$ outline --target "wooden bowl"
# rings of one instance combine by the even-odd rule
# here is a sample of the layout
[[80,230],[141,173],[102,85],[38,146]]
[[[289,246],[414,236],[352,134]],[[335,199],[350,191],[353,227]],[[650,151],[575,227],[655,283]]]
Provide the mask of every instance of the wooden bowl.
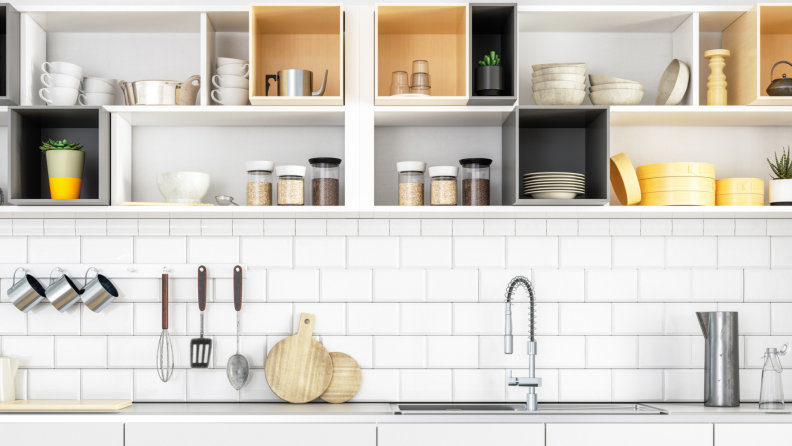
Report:
[[661,78],[656,95],[656,105],[678,105],[683,98],[688,87],[690,75],[689,69],[685,63],[675,58],[666,69]]
[[575,82],[585,84],[585,76],[581,75],[565,74],[556,74],[552,75],[539,76],[532,78],[532,83],[537,83],[553,81],[562,81]]
[[546,90],[553,89],[564,89],[581,90],[585,90],[585,83],[580,83],[568,81],[549,81],[547,82],[533,83],[532,88],[533,92]]
[[639,105],[643,96],[643,92],[639,90],[621,89],[613,89],[611,90],[604,90],[591,92],[589,96],[592,104],[595,105]]
[[562,89],[550,89],[534,92],[532,95],[534,102],[538,105],[580,105],[584,101],[586,94],[585,90]]
[[590,91],[592,92],[604,90],[619,89],[623,89],[636,90],[643,91],[643,84],[637,83],[615,83],[613,84],[605,84],[597,85],[590,87]]
[[532,72],[532,77],[535,77],[556,74],[564,74],[585,75],[586,68],[568,67],[559,67],[555,68],[548,68]]
[[605,84],[618,83],[639,83],[639,82],[618,78],[606,76],[589,74],[590,84],[593,86]]
[[585,68],[586,64],[584,63],[551,63],[549,64],[544,64],[532,65],[532,70],[537,71],[549,68],[568,67],[581,68]]

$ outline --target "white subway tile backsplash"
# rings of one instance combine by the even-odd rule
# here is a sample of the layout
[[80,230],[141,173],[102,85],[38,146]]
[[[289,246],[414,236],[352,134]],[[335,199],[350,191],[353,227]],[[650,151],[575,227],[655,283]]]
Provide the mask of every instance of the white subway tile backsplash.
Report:
[[264,236],[295,236],[295,220],[291,219],[266,219],[264,222]]
[[75,228],[76,224],[74,219],[44,219],[44,236],[75,236]]
[[135,263],[154,263],[158,264],[181,263],[186,263],[187,257],[186,237],[135,237]]
[[232,232],[234,236],[264,236],[264,220],[260,219],[233,219]]
[[170,222],[166,219],[140,219],[138,222],[138,235],[145,236],[166,236],[170,235]]
[[638,364],[639,368],[690,368],[692,364],[692,337],[688,336],[639,336],[639,360]]
[[662,237],[613,237],[613,268],[663,268],[665,263],[664,255],[665,249],[665,239]]
[[505,268],[505,237],[488,237],[464,237],[454,238],[454,268]]
[[638,270],[600,270],[594,269],[585,271],[586,294],[584,299],[588,302],[635,302],[638,298]]
[[505,400],[505,389],[506,375],[503,370],[492,370],[461,369],[453,371],[454,387],[453,401],[458,402],[465,402],[484,401],[499,402]]
[[240,257],[241,263],[245,263],[250,267],[281,268],[292,268],[292,257],[293,241],[291,237],[240,237]]
[[349,268],[399,268],[399,237],[350,237],[348,240],[348,264]]
[[54,337],[50,336],[2,336],[0,339],[0,350],[3,356],[18,358],[20,359],[20,368],[54,368]]
[[[169,302],[188,302],[192,303],[197,302],[198,284],[196,279],[177,279],[169,278],[168,282],[169,290]],[[214,288],[213,283],[220,279],[214,279],[208,278],[206,294],[207,302],[212,302],[214,299]],[[243,300],[245,296],[245,288],[243,285]],[[207,271],[208,276],[211,277],[212,271]],[[242,279],[244,283],[248,279]],[[251,275],[250,270],[247,275]]]
[[13,236],[40,236],[44,235],[43,223],[43,219],[14,219],[12,224]]
[[739,302],[743,300],[743,270],[734,270],[722,269],[720,270],[691,270],[691,292],[693,301],[724,302]]
[[691,335],[693,336],[701,334],[701,329],[696,316],[696,312],[701,312],[720,311],[717,304],[713,303],[665,303],[664,320],[664,330],[666,335]]
[[422,336],[375,336],[373,344],[373,360],[375,368],[426,368],[426,338]]
[[319,302],[319,270],[272,270],[268,272],[268,281],[267,300],[273,302]]
[[29,370],[29,399],[66,400],[75,400],[80,399],[80,370]]
[[13,235],[13,220],[9,219],[3,219],[1,220],[0,221],[0,236],[9,236]]
[[233,233],[233,224],[231,219],[205,219],[201,221],[201,235],[208,236],[231,236]]
[[477,336],[427,336],[426,340],[427,356],[427,362],[426,367],[431,368],[477,368],[479,364],[478,348],[479,340]]
[[666,239],[666,268],[717,268],[718,264],[717,258],[718,252],[717,241],[717,237],[670,237]]
[[452,304],[448,303],[402,303],[401,306],[401,323],[400,334],[405,335],[452,335]]
[[537,270],[533,272],[536,297],[537,301],[552,302],[583,302],[585,293],[584,278],[584,270]]
[[626,402],[641,401],[652,402],[663,401],[664,396],[663,391],[663,370],[638,370],[614,369],[612,372],[612,402]]
[[432,302],[474,302],[478,301],[478,271],[473,269],[468,270],[452,270],[448,271],[432,270],[427,271],[427,301]]
[[637,219],[612,219],[610,222],[610,235],[615,236],[635,236],[640,235],[641,229],[641,221]]
[[111,336],[107,338],[108,340],[108,368],[156,368],[156,354],[158,347],[159,336]]
[[28,237],[29,263],[54,263],[59,264],[80,263],[80,237],[57,237],[50,236],[46,237]]
[[[453,307],[454,335],[495,335],[502,334],[504,329],[504,303],[480,303],[476,304],[472,303],[455,303]],[[513,327],[517,327],[518,325],[513,322]]]
[[659,236],[672,235],[673,229],[672,219],[641,219],[641,236]]
[[706,219],[704,222],[704,235],[711,236],[730,236],[735,235],[735,220],[731,219]]
[[771,262],[772,268],[792,268],[792,237],[771,237]]
[[761,385],[762,371],[758,369],[739,369],[740,389],[740,403],[754,402],[755,403],[759,401],[759,397],[761,390]]
[[173,374],[167,383],[161,381],[156,370],[134,370],[134,397],[135,401],[148,402],[182,402],[186,401],[186,379],[187,371],[183,370],[174,370]]
[[608,219],[581,219],[578,223],[578,227],[579,235],[584,236],[606,236],[610,235],[610,224]]
[[[254,304],[245,304],[244,311],[240,311],[240,325],[242,333],[248,335],[290,335],[296,332],[293,328],[292,323],[293,305],[286,303],[256,303]],[[198,320],[193,312],[198,307],[191,305],[188,314],[188,322],[191,334],[197,334],[197,322]]]
[[[494,270],[479,270],[479,302],[503,302],[505,299],[505,291],[507,286],[513,278],[518,276],[531,277],[531,269],[520,269]],[[518,288],[513,297],[515,301],[524,300],[527,298],[527,292],[522,288]]]
[[745,302],[792,302],[792,287],[789,286],[789,271],[781,269],[779,270],[745,270],[744,275],[744,298]]
[[780,235],[788,236],[792,235],[792,219],[767,219],[767,235],[774,236],[782,236]]
[[452,370],[401,370],[400,385],[401,392],[400,401],[421,402],[452,401],[453,381],[452,374]]
[[[536,357],[536,366],[539,368],[585,368],[585,337],[581,336],[537,336],[536,340],[542,353]],[[516,355],[522,350],[522,356],[527,357],[526,350],[526,345],[527,337],[520,337],[520,343],[517,336],[514,341]]]
[[400,312],[398,303],[351,303],[347,305],[348,325],[348,335],[399,335],[399,330]]
[[81,392],[81,399],[92,400],[117,399],[132,400],[134,397],[134,390],[133,386],[134,380],[133,370],[104,370],[89,369],[82,370],[80,386]]
[[484,223],[483,219],[461,219],[453,221],[453,236],[479,236],[484,235]]
[[611,304],[607,303],[561,303],[559,306],[559,335],[609,335],[611,332]]
[[[762,357],[768,348],[780,348],[784,343],[788,343],[792,344],[792,336],[744,336],[744,366],[746,368],[762,368],[764,363]],[[781,363],[784,368],[792,367],[792,359],[785,355],[783,356],[779,355]]]
[[[138,219],[109,219],[106,223],[106,236],[134,236],[138,235]],[[98,235],[104,235],[103,233]]]
[[664,304],[660,303],[614,303],[612,306],[612,335],[663,335],[663,320]]
[[358,223],[358,235],[363,236],[386,236],[390,235],[390,222],[386,219],[361,219]]
[[547,219],[547,235],[551,236],[554,235],[578,235],[578,220],[572,219]]
[[107,220],[101,219],[76,219],[75,224],[75,235],[80,236],[102,236],[107,235]]
[[373,368],[373,338],[370,336],[322,336],[322,345],[330,352],[342,352],[352,356],[361,368]]
[[[559,385],[558,370],[554,369],[535,369],[535,376],[542,379],[542,387],[537,391],[539,403],[558,402]],[[510,402],[520,402],[525,403],[527,391],[524,387],[512,386],[507,386],[506,393],[506,400]],[[529,372],[527,369],[513,369],[506,372],[511,371],[513,377],[527,377]]]
[[422,270],[401,270],[397,271],[387,270],[375,270],[373,274],[373,298],[374,302],[421,302],[425,300],[426,289],[425,280],[426,273]]
[[699,236],[704,235],[704,219],[674,219],[672,222],[672,234],[675,236]]
[[21,335],[23,336],[27,334],[27,314],[20,312],[12,303],[0,303],[0,321],[3,321],[0,325],[0,335]]
[[120,296],[113,303],[128,302],[156,302],[160,301],[161,293],[161,279],[124,279],[110,278],[115,286]]
[[22,264],[27,263],[28,255],[27,237],[0,237],[0,263],[15,264]]
[[771,335],[792,335],[792,303],[772,303],[770,312],[771,318]]
[[[771,335],[771,303],[717,303],[717,311],[734,312],[738,312],[739,335]],[[716,310],[706,310],[710,312]]]
[[357,394],[349,402],[378,402],[387,401],[398,402],[400,397],[400,390],[399,386],[400,376],[400,371],[396,369],[384,369],[380,370],[372,369],[363,369],[361,386]]
[[295,303],[292,324],[293,329],[296,333],[300,324],[300,318],[302,313],[314,314],[316,317],[313,332],[316,335],[346,335],[346,308],[345,304],[339,303]]
[[296,237],[294,241],[294,248],[295,252],[294,259],[295,268],[316,268],[320,267],[333,268],[344,268],[346,261],[346,239],[343,237]]
[[57,368],[107,368],[107,336],[56,336],[54,352],[55,352],[54,365]]
[[38,305],[28,312],[28,335],[80,335],[80,309],[81,305],[73,305],[62,314],[51,305],[44,303]]
[[762,236],[767,235],[767,221],[763,219],[737,219],[735,222],[735,235],[740,236]]
[[591,269],[611,267],[611,237],[560,237],[560,253],[559,255],[561,268],[586,268]]
[[718,237],[718,268],[770,268],[770,237]]
[[704,370],[664,370],[664,400],[667,402],[702,402],[704,395]]
[[639,302],[647,302],[651,301],[660,302],[669,302],[690,301],[690,270],[639,270]]
[[389,225],[391,236],[421,236],[421,221],[418,219],[391,219]]
[[372,270],[320,270],[320,300],[323,302],[371,302],[373,298],[373,274]]
[[599,402],[607,402],[611,401],[611,370],[559,370],[559,402],[584,402],[588,401]]
[[618,368],[633,369],[638,366],[638,336],[586,336],[586,368],[605,368],[614,369]]
[[228,376],[225,370],[199,369],[191,369],[187,371],[187,397],[188,401],[227,402],[235,402],[239,401],[239,392],[228,384]]
[[240,237],[187,237],[187,255],[188,263],[231,263],[229,264],[239,263],[240,259]]
[[439,268],[450,269],[452,266],[452,238],[448,237],[433,237],[424,236],[420,237],[401,237],[401,268]]
[[81,237],[81,259],[82,263],[97,264],[133,263],[133,237]]
[[[158,335],[161,333],[162,315],[162,303],[138,303],[134,305],[134,327],[135,335]],[[169,303],[168,306],[168,329],[170,335],[185,335],[187,332],[187,303]]]
[[547,221],[542,219],[517,219],[515,223],[515,234],[519,236],[542,236],[547,235]]
[[515,235],[515,220],[511,219],[484,219],[484,235],[495,236],[511,236]]
[[421,235],[426,236],[451,236],[453,231],[452,228],[452,220],[448,219],[425,219],[421,221]]
[[353,236],[358,235],[358,220],[352,219],[329,219],[327,222],[327,235],[332,236]]
[[507,253],[507,263],[509,268],[558,268],[559,262],[559,242],[558,237],[506,237]]

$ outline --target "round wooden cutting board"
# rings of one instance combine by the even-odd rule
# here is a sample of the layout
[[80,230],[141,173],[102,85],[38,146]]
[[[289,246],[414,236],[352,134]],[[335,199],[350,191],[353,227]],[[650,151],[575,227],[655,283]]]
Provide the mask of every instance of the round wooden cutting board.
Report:
[[279,398],[292,403],[304,403],[312,401],[322,395],[328,387],[331,381],[333,373],[333,361],[324,346],[312,337],[315,319],[314,314],[302,313],[299,320],[298,333],[282,340],[273,347],[266,359],[265,368],[265,376],[270,388]]
[[337,352],[330,353],[333,364],[333,375],[330,384],[321,397],[325,401],[331,403],[343,403],[354,397],[359,390],[362,382],[362,374],[359,366],[355,359],[345,353]]

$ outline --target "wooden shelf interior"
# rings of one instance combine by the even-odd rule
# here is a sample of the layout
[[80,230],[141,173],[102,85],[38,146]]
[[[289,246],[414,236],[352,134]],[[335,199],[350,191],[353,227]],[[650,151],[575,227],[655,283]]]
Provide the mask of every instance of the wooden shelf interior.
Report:
[[523,193],[523,175],[528,173],[545,172],[568,172],[585,174],[586,195],[577,196],[576,200],[589,199],[607,199],[609,175],[608,112],[607,108],[567,108],[561,107],[553,108],[533,107],[519,109],[519,132],[517,196],[520,200],[532,200],[532,197]]
[[[250,28],[251,96],[266,96],[265,74],[275,75],[279,70],[294,69],[308,70],[313,72],[313,91],[319,91],[325,70],[328,70],[328,78],[324,97],[342,96],[343,70],[342,50],[343,40],[343,13],[341,5],[328,5],[314,6],[287,6],[251,5]],[[277,96],[277,82],[270,82],[269,96]]]
[[479,96],[476,92],[476,68],[479,60],[483,60],[483,56],[495,51],[501,57],[506,88],[503,92],[503,96],[515,96],[514,82],[515,78],[516,46],[516,6],[510,5],[478,6],[474,4],[471,8],[471,34],[472,38],[470,63],[471,67],[471,96]]
[[[792,5],[781,5],[777,6],[763,5],[759,6],[760,58],[759,80],[758,85],[760,96],[769,96],[766,91],[771,81],[771,69],[776,62],[783,61],[792,61],[791,53],[792,49]],[[784,74],[792,78],[792,66],[785,64],[779,64],[773,72],[773,79],[779,79]]]
[[468,87],[467,66],[468,55],[467,34],[467,5],[413,5],[409,6],[377,6],[376,38],[377,96],[389,96],[393,71],[406,71],[408,75],[412,75],[412,61],[417,60],[427,60],[429,64],[429,73],[431,77],[431,96],[466,96]]
[[50,190],[45,155],[38,149],[42,141],[65,139],[82,143],[85,151],[85,162],[80,199],[75,201],[96,200],[100,199],[100,160],[101,156],[100,125],[101,108],[81,108],[12,107],[10,111],[9,146],[9,202],[19,204],[31,204],[29,200],[50,200]]

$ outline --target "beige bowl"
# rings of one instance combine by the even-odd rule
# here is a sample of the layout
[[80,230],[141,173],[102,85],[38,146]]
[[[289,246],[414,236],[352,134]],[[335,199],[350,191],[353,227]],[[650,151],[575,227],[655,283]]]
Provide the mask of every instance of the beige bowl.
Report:
[[607,76],[597,75],[590,74],[589,76],[590,84],[593,86],[605,84],[620,83],[639,83],[634,81],[612,77]]
[[541,76],[557,74],[564,74],[585,75],[586,70],[585,68],[569,67],[559,67],[555,68],[548,68],[532,72],[532,77],[536,77]]
[[562,89],[551,89],[534,92],[532,95],[534,102],[538,105],[581,105],[586,96],[586,92],[584,90]]
[[553,89],[564,89],[581,90],[585,90],[585,84],[576,82],[564,81],[551,81],[547,82],[533,83],[532,88],[533,92],[546,90]]
[[555,74],[553,75],[538,76],[531,79],[534,84],[545,82],[554,81],[565,81],[574,82],[578,83],[585,84],[585,75],[561,74]]
[[637,105],[640,103],[644,93],[640,90],[620,89],[614,89],[610,90],[604,90],[591,92],[589,96],[593,105]]
[[643,91],[643,84],[635,83],[615,83],[613,84],[607,84],[595,85],[589,88],[592,92],[604,90],[619,89],[623,89],[636,90]]
[[584,63],[553,63],[549,64],[544,64],[532,65],[532,70],[537,71],[549,68],[568,67],[585,68],[586,64]]

